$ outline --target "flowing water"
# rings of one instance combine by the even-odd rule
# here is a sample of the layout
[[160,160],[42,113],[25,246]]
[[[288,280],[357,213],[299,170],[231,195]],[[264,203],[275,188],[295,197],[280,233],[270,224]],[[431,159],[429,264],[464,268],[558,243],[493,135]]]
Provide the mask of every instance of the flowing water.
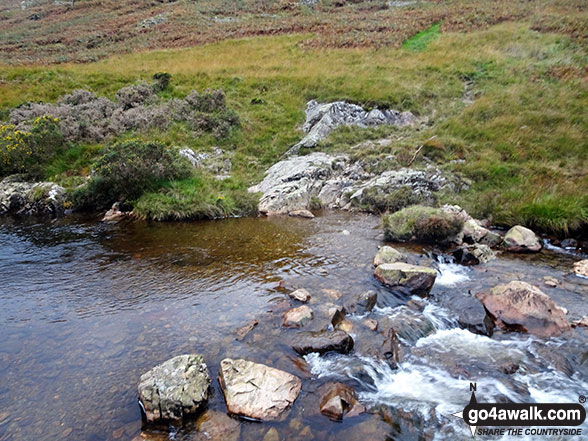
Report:
[[[279,316],[288,297],[277,282],[308,288],[315,303],[329,300],[321,289],[339,289],[345,296],[371,289],[378,291],[378,306],[370,315],[378,319],[392,319],[409,311],[409,297],[388,292],[373,278],[371,262],[382,240],[377,217],[330,211],[312,220],[289,218],[234,219],[221,221],[167,224],[135,222],[104,224],[91,219],[71,217],[50,222],[2,219],[0,227],[0,440],[132,440],[143,428],[136,387],[140,375],[170,357],[184,353],[203,353],[211,372],[213,393],[208,409],[227,412],[216,378],[220,361],[225,357],[245,358],[289,371],[303,379],[302,393],[283,421],[268,423],[241,421],[241,440],[261,441],[271,426],[277,428],[281,440],[448,440],[471,439],[467,425],[450,415],[463,409],[469,400],[469,382],[477,382],[479,401],[575,402],[588,392],[588,333],[580,327],[564,338],[541,340],[526,335],[496,333],[491,339],[460,328],[454,312],[435,301],[452,292],[475,293],[509,280],[524,280],[540,287],[569,312],[570,321],[588,314],[588,281],[569,274],[569,268],[580,256],[551,249],[536,255],[504,255],[488,264],[466,269],[428,250],[413,246],[404,248],[415,260],[438,267],[439,274],[430,299],[412,299],[421,305],[420,322],[431,323],[429,332],[408,328],[399,337],[411,350],[397,369],[362,352],[360,342],[370,340],[370,331],[360,325],[364,317],[350,316],[357,350],[348,355],[308,355],[302,362],[287,344],[296,331],[281,328]],[[369,412],[334,424],[318,412],[321,386],[327,381],[342,381],[353,385]],[[193,420],[180,427],[144,428],[146,439],[198,440]],[[235,340],[235,330],[256,318],[261,324],[241,341]],[[562,281],[558,288],[543,287],[545,275]],[[518,366],[516,372],[506,373],[504,366]]]

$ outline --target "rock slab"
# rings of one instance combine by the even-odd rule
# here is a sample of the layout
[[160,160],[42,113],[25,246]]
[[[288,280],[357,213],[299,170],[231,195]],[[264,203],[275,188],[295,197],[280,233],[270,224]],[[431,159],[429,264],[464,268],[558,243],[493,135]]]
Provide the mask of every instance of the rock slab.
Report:
[[322,354],[332,351],[336,352],[345,353],[350,352],[354,345],[353,338],[345,332],[340,330],[335,331],[301,332],[295,336],[292,345],[293,349],[301,355],[305,355],[314,352]]
[[181,420],[184,416],[196,413],[208,398],[209,388],[211,381],[207,367],[202,356],[198,354],[187,354],[174,357],[155,367],[140,377],[138,388],[139,398],[148,422],[167,420]]
[[221,361],[219,380],[229,413],[257,420],[267,421],[278,419],[296,400],[300,392],[302,384],[299,378],[286,372],[267,366],[242,359],[232,359],[228,358]]
[[399,289],[406,290],[408,294],[414,294],[424,296],[429,293],[434,283],[437,274],[436,270],[426,267],[397,262],[397,263],[379,265],[374,272],[375,277],[383,284],[392,289]]
[[519,281],[513,281],[505,285],[501,284],[495,287],[489,292],[476,294],[476,297],[481,300],[484,306],[491,316],[497,326],[508,331],[516,331],[530,333],[542,337],[558,336],[571,328],[567,321],[564,309],[560,307],[547,295],[538,288],[525,282]]

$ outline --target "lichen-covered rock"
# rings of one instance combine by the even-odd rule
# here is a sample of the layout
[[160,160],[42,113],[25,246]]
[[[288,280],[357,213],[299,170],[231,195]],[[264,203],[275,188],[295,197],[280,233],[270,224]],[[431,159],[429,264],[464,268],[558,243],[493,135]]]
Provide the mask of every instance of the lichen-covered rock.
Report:
[[382,283],[391,289],[404,291],[410,295],[414,294],[424,296],[429,293],[434,283],[437,274],[436,270],[426,267],[397,262],[392,264],[383,264],[378,266],[374,273],[375,277]]
[[579,276],[588,278],[588,259],[586,259],[574,263],[573,267],[573,271],[575,274]]
[[509,229],[504,238],[504,245],[508,252],[536,252],[540,251],[542,247],[541,243],[533,231],[525,227],[518,225]]
[[544,337],[557,336],[570,329],[564,309],[560,307],[547,295],[538,288],[525,282],[519,281],[513,281],[505,285],[501,284],[493,288],[489,291],[475,295],[484,305],[498,327],[510,331],[516,331],[529,333]]
[[451,253],[455,259],[456,262],[465,265],[477,265],[481,263],[486,263],[491,260],[495,259],[496,255],[489,246],[481,244],[474,244],[467,246],[463,246],[452,251]]
[[174,357],[155,367],[140,377],[138,388],[139,398],[146,417],[149,422],[164,420],[180,420],[185,416],[197,412],[208,398],[209,388],[211,381],[207,367],[202,356],[197,354],[187,354]]
[[[430,166],[422,170],[407,168],[386,171],[378,175],[367,172],[360,162],[354,162],[346,155],[330,156],[319,151],[305,156],[290,157],[275,164],[268,169],[262,182],[250,188],[249,191],[262,193],[259,204],[259,211],[264,214],[286,214],[302,210],[308,210],[318,203],[321,207],[330,208],[356,209],[365,211],[389,209],[380,205],[386,203],[372,200],[380,193],[388,195],[401,190],[411,196],[410,200],[421,201],[433,201],[435,193],[448,188],[455,189],[457,184],[437,168]],[[406,206],[409,201],[399,206]]]
[[345,102],[321,103],[312,100],[307,103],[306,114],[306,121],[303,127],[303,131],[307,133],[305,137],[288,151],[288,154],[296,154],[302,148],[311,148],[316,146],[320,141],[324,139],[336,128],[342,125],[350,125],[362,127],[374,127],[380,125],[395,125],[400,127],[408,125],[412,125],[415,121],[414,115],[410,112],[401,112],[393,110],[383,110],[375,109],[368,111],[357,105]]
[[220,363],[219,381],[223,391],[228,411],[232,414],[263,421],[278,419],[296,400],[300,392],[302,384],[299,378],[286,372],[260,364],[241,359],[231,359],[227,358]]
[[41,215],[46,215],[54,217],[64,213],[64,204],[66,200],[66,190],[62,187],[51,182],[28,182],[22,181],[20,176],[14,175],[3,179],[0,183],[0,215],[10,214]]
[[405,254],[401,252],[390,246],[382,246],[378,251],[373,261],[373,265],[376,266],[386,263],[407,262],[408,258]]

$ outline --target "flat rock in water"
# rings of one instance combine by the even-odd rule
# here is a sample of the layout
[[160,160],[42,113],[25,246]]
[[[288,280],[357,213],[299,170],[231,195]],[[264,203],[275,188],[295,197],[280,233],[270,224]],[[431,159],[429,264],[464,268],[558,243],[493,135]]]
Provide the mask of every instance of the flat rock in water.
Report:
[[298,217],[311,219],[315,217],[311,211],[307,210],[294,210],[289,212],[289,216],[294,217]]
[[304,303],[308,302],[311,298],[311,294],[305,289],[301,288],[287,294],[291,297],[296,300]]
[[547,295],[538,288],[525,282],[513,281],[505,285],[498,285],[489,292],[476,294],[476,297],[481,300],[497,326],[508,331],[516,331],[530,333],[542,337],[557,336],[571,328],[567,321],[564,309],[560,307]]
[[354,342],[351,336],[345,332],[340,330],[334,331],[304,332],[297,333],[292,342],[292,348],[301,355],[305,355],[314,352],[322,354],[332,351],[343,353],[347,353],[353,349]]
[[155,367],[141,376],[138,387],[139,397],[147,419],[150,422],[165,420],[181,420],[184,416],[196,413],[208,398],[209,388],[211,381],[207,367],[202,356],[197,354],[188,354],[175,357]]
[[424,296],[429,293],[434,283],[437,274],[436,270],[426,267],[397,262],[397,263],[379,265],[374,272],[376,278],[385,285],[392,289],[403,289],[409,294],[414,294]]
[[306,305],[302,305],[302,306],[295,308],[290,309],[283,314],[283,325],[287,327],[301,327],[303,326],[312,320],[314,315],[312,309]]
[[278,419],[284,411],[288,409],[298,397],[302,385],[299,378],[286,372],[260,364],[241,359],[232,359],[226,358],[221,363],[219,377],[219,381],[223,391],[228,411],[232,414],[263,421]]
[[504,244],[507,250],[511,252],[537,252],[541,250],[542,246],[539,240],[533,231],[523,226],[517,225],[508,230],[504,238]]

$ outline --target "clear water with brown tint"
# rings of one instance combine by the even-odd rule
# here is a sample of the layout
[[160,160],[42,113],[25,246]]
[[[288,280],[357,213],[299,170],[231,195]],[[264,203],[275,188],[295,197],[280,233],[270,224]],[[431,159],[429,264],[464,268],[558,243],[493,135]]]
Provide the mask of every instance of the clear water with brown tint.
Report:
[[[262,440],[269,427],[277,427],[281,439],[298,440],[421,439],[426,429],[438,439],[467,439],[470,433],[443,413],[468,398],[467,380],[457,378],[450,384],[439,383],[439,379],[447,376],[443,366],[409,364],[394,372],[363,358],[329,356],[301,361],[287,344],[294,331],[280,328],[279,313],[287,297],[276,285],[281,280],[309,289],[320,303],[320,288],[338,289],[346,295],[373,289],[379,292],[379,314],[386,314],[409,299],[386,292],[372,277],[371,260],[382,241],[378,217],[336,212],[312,219],[278,218],[241,219],[188,223],[158,223],[128,222],[109,224],[74,217],[48,222],[2,219],[0,227],[0,440],[132,440],[143,426],[135,388],[140,374],[176,354],[202,352],[213,377],[213,393],[208,409],[226,411],[217,380],[219,362],[226,357],[245,358],[286,370],[304,379],[302,394],[284,420],[273,423],[241,422],[241,440]],[[574,318],[588,314],[588,282],[566,274],[576,257],[545,251],[536,256],[505,256],[490,264],[471,269],[443,267],[435,292],[451,289],[476,291],[518,278],[540,286],[546,274],[565,281],[563,287],[548,291]],[[587,375],[588,354],[586,333],[581,330],[566,339],[549,342],[572,361],[573,377],[564,378],[546,363],[532,362],[536,370],[514,380],[486,371],[481,382],[504,384],[495,390],[512,390],[519,399],[538,388],[566,399]],[[318,386],[333,379],[354,380],[363,401],[375,408],[402,403],[397,414],[374,411],[336,424],[318,413]],[[429,312],[437,325],[437,340],[422,341],[422,345],[455,346],[462,356],[474,347],[507,344],[530,353],[528,336],[499,336],[481,341],[454,326],[449,313],[431,303]],[[169,427],[149,432],[154,439],[197,440],[194,424],[188,421],[184,427]],[[235,340],[235,331],[255,317],[261,323],[244,341]],[[434,420],[407,419],[405,413],[416,409],[425,416],[437,411]],[[438,265],[419,247],[405,248],[423,261]],[[441,388],[447,391],[445,403],[442,394],[432,401],[428,398]],[[542,376],[535,383],[527,381],[531,375]],[[357,377],[358,364],[363,376]]]

